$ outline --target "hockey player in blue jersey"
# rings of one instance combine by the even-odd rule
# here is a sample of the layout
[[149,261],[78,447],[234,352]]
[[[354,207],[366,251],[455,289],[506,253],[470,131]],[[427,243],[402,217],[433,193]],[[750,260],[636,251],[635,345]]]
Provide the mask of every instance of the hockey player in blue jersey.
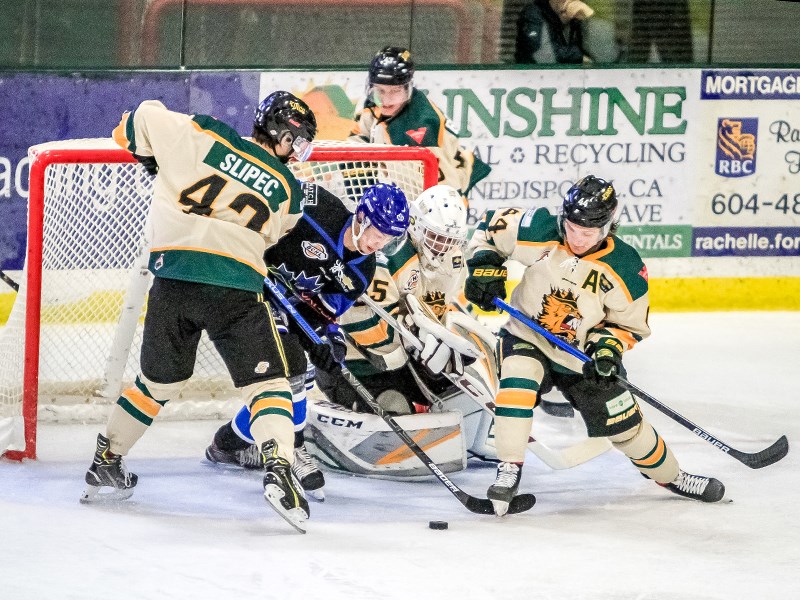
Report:
[[[375,272],[375,253],[405,234],[409,221],[408,203],[402,190],[393,184],[378,183],[366,189],[357,204],[355,214],[349,212],[340,199],[320,186],[311,183],[302,185],[304,196],[304,214],[295,228],[266,253],[264,259],[272,273],[271,277],[285,292],[303,317],[327,343],[312,345],[281,308],[273,307],[284,348],[293,399],[293,418],[295,426],[295,453],[292,472],[305,491],[312,492],[315,498],[323,500],[324,476],[306,451],[303,440],[306,412],[306,393],[313,381],[313,372],[308,369],[305,352],[316,369],[336,373],[346,352],[344,337],[335,322],[368,287]],[[250,424],[258,415],[258,404],[251,407],[243,406],[234,418],[219,429],[205,455],[212,462],[260,469],[260,457],[250,432]]]

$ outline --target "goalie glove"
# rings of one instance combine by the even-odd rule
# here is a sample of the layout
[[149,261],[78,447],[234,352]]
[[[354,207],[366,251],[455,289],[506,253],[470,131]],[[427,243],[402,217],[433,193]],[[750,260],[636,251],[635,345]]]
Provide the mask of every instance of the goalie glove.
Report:
[[481,354],[470,342],[444,327],[432,313],[414,296],[409,294],[403,297],[409,312],[399,324],[408,333],[417,338],[419,343],[411,345],[404,341],[407,350],[415,360],[433,376],[437,376],[447,373],[451,373],[460,376],[464,374],[464,368],[476,360]]

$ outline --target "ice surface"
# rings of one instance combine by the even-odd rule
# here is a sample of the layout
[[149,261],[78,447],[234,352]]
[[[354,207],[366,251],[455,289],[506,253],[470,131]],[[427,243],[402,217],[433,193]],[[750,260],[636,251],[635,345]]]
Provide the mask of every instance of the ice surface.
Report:
[[[528,455],[521,488],[536,494],[539,502],[529,513],[501,518],[469,514],[439,481],[391,482],[328,474],[325,504],[312,502],[307,536],[297,534],[264,504],[258,473],[218,469],[201,458],[220,421],[156,423],[128,457],[128,466],[141,477],[134,497],[117,508],[78,505],[84,474],[92,456],[98,425],[42,425],[39,435],[39,461],[0,462],[0,600],[120,599],[199,600],[297,598],[334,599],[675,600],[800,598],[800,521],[798,517],[800,408],[797,380],[800,367],[800,313],[652,314],[653,335],[625,358],[630,380],[739,450],[755,452],[787,433],[792,450],[783,461],[761,470],[750,470],[643,403],[641,408],[671,446],[685,471],[715,475],[724,482],[734,503],[707,505],[676,497],[641,477],[620,453],[612,451],[582,466],[567,471],[552,471]],[[493,466],[472,462],[468,470],[451,476],[465,491],[482,496],[494,477]],[[537,414],[540,437],[552,446],[577,436],[573,422]],[[446,532],[427,529],[429,520],[449,521]]]

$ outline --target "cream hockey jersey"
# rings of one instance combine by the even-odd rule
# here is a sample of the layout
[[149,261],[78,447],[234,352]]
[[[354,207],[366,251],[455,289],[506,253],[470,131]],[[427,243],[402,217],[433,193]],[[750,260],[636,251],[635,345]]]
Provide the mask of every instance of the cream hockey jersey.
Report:
[[[389,255],[378,253],[375,273],[367,293],[390,314],[398,315],[401,296],[411,293],[429,307],[440,318],[460,290],[465,265],[462,249],[452,248],[440,261],[440,266],[435,270],[423,268],[418,253],[407,234],[398,249]],[[359,303],[350,308],[340,319],[340,324],[364,350],[376,354],[387,355],[397,351],[400,346],[399,336],[367,306]],[[348,359],[358,356],[351,349],[348,353]],[[354,371],[359,376],[363,371],[357,366]]]
[[262,291],[266,269],[263,254],[295,225],[302,215],[302,194],[299,184],[287,167],[260,146],[239,136],[232,128],[209,116],[197,115],[191,116],[170,111],[159,101],[144,101],[134,112],[126,112],[113,134],[115,142],[136,155],[155,158],[159,166],[150,216],[153,231],[149,267],[155,276],[209,284],[258,292]]
[[[578,258],[568,249],[559,231],[557,219],[544,208],[535,209],[507,208],[487,212],[479,225],[467,251],[472,270],[488,252],[518,261],[525,266],[523,277],[512,293],[510,303],[552,334],[584,352],[588,343],[612,345],[622,353],[649,335],[648,317],[649,307],[647,270],[637,251],[616,236],[609,236],[597,252]],[[526,326],[511,317],[505,327],[510,333],[533,343],[556,364],[570,371],[581,372],[580,360],[557,348]]]

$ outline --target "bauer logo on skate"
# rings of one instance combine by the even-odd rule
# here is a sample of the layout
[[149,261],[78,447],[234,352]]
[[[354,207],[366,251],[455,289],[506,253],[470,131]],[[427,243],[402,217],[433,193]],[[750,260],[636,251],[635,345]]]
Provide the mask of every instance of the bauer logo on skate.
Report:
[[719,118],[717,127],[715,173],[723,177],[734,178],[748,176],[754,174],[756,169],[756,161],[758,122],[758,118]]

